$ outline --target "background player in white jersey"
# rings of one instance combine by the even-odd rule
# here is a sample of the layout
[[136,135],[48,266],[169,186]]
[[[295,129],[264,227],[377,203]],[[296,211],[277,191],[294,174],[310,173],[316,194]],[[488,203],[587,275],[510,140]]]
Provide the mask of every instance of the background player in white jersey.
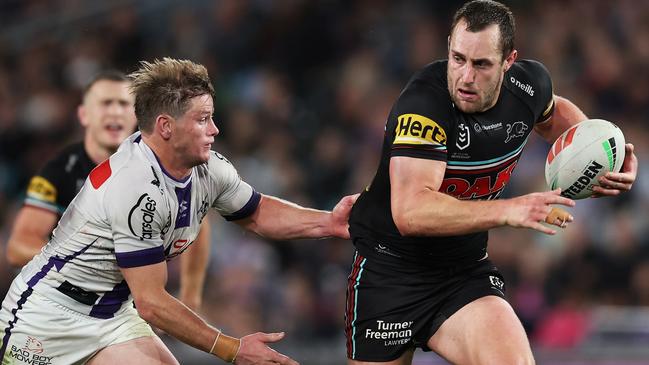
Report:
[[[136,114],[140,131],[128,138],[115,154],[92,171],[84,186],[64,214],[51,240],[13,282],[0,310],[0,325],[3,329],[0,359],[8,361],[33,361],[46,357],[51,364],[87,363],[92,364],[177,364],[176,360],[159,338],[151,332],[148,322],[190,345],[237,364],[297,364],[293,360],[269,348],[266,343],[280,340],[284,333],[255,333],[239,339],[223,334],[166,292],[166,260],[182,253],[197,236],[201,222],[210,206],[226,218],[262,236],[278,239],[333,237],[349,238],[347,219],[355,197],[344,197],[331,212],[309,209],[257,192],[241,179],[229,161],[210,149],[218,130],[212,119],[214,91],[205,67],[190,62],[166,58],[152,63],[143,62],[141,68],[132,74]],[[40,348],[38,354],[22,351],[27,342]]]
[[[68,146],[59,154],[46,163],[39,173],[31,178],[24,205],[16,216],[11,235],[7,243],[7,260],[12,265],[22,267],[41,251],[42,247],[47,243],[56,224],[61,215],[81,188],[90,171],[98,164],[105,160],[116,151],[122,141],[134,131],[136,123],[134,108],[134,97],[129,90],[130,82],[125,74],[116,70],[106,70],[97,74],[87,83],[82,92],[82,101],[77,110],[77,115],[84,130],[83,141]],[[181,259],[181,273],[180,298],[186,305],[195,310],[200,308],[203,287],[209,256],[209,224],[207,220],[203,223],[200,235],[189,250]]]

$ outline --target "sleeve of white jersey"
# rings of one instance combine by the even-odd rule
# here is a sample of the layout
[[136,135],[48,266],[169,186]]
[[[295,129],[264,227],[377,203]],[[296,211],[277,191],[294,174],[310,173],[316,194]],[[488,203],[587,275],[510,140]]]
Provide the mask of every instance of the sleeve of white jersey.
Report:
[[226,158],[214,151],[208,163],[209,174],[211,181],[211,188],[213,189],[215,198],[211,206],[220,213],[226,220],[231,221],[242,219],[247,217],[253,214],[257,208],[261,199],[261,195],[256,191],[250,185],[243,181],[234,167]]
[[124,268],[144,266],[161,262],[165,260],[163,237],[170,225],[170,216],[161,191],[158,187],[150,183],[151,178],[139,176],[144,170],[130,169],[131,173],[123,170],[111,183],[107,188],[104,200],[112,232],[115,249],[115,255],[118,266]]

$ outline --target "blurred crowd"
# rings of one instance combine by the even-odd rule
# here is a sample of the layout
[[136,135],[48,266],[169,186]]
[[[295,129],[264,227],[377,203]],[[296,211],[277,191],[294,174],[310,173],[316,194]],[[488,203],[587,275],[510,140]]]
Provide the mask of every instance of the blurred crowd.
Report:
[[[82,139],[82,130],[75,115],[82,85],[96,72],[109,67],[128,72],[137,68],[139,61],[169,56],[201,62],[208,68],[216,89],[215,120],[221,132],[213,147],[231,160],[243,178],[260,191],[327,210],[343,195],[360,191],[371,181],[377,165],[385,120],[392,104],[412,73],[431,61],[446,56],[446,40],[452,15],[463,1],[316,0],[189,0],[95,1],[73,0],[7,0],[0,2],[0,144],[0,252],[4,247],[17,209],[21,206],[28,178],[66,144]],[[506,277],[509,298],[537,348],[578,348],[596,331],[591,310],[599,306],[649,306],[649,134],[644,126],[649,119],[649,0],[535,1],[507,0],[517,19],[516,45],[520,57],[542,60],[553,77],[555,93],[573,100],[588,116],[607,119],[618,124],[635,147],[640,163],[638,180],[632,192],[616,198],[581,200],[572,211],[576,222],[552,238],[524,230],[499,229],[490,233],[490,255]],[[329,341],[342,349],[345,286],[353,249],[349,241],[265,242],[214,215],[213,246],[203,308],[205,318],[237,336],[259,330],[285,330],[293,343]],[[510,196],[546,189],[543,164],[549,145],[535,137],[528,144],[506,193]],[[2,254],[0,258],[0,294],[2,298],[16,271],[8,266]],[[171,275],[170,289],[178,286]],[[172,260],[170,270],[179,270]]]

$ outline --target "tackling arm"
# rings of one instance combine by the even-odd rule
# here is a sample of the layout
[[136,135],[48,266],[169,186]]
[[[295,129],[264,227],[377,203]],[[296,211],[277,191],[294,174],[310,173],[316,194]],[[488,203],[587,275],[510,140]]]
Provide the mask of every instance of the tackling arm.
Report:
[[[512,199],[493,201],[463,201],[439,192],[446,166],[446,162],[405,157],[392,157],[390,164],[391,202],[393,219],[400,233],[405,236],[436,236],[457,235],[483,231],[499,226],[507,225],[515,227],[532,228],[547,234],[554,234],[555,231],[541,224],[551,212],[551,204],[574,205],[574,201],[560,196],[558,190],[547,192],[530,194]],[[563,222],[555,221],[553,225],[562,226]]]
[[298,205],[272,196],[262,195],[261,200],[256,210],[250,217],[237,221],[239,225],[260,235],[267,238],[276,239],[319,238],[330,237],[349,238],[348,220],[352,207],[358,196],[358,195],[344,197],[331,212],[302,207]]
[[18,212],[7,246],[7,260],[12,266],[22,267],[41,251],[42,247],[49,241],[49,237],[57,221],[58,216],[53,212],[29,206],[23,206]]

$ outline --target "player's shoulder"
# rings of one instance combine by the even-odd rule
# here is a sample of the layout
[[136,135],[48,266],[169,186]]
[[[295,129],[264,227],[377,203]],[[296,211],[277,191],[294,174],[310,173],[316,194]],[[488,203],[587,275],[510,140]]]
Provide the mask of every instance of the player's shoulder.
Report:
[[528,59],[524,59],[515,62],[510,69],[506,72],[504,81],[506,86],[512,90],[517,91],[521,91],[533,97],[539,88],[546,88],[551,87],[551,82],[549,73],[546,67],[539,61]]
[[70,170],[69,166],[74,166],[81,159],[86,155],[82,141],[78,143],[70,144],[65,147],[58,153],[52,158],[47,161],[42,170],[54,170],[62,172],[68,171]]
[[397,116],[407,114],[417,114],[434,120],[441,119],[447,120],[452,111],[452,101],[448,89],[446,75],[447,60],[439,60],[429,64],[415,73],[401,93],[398,98],[393,109],[393,113]]
[[423,92],[448,92],[446,75],[447,65],[447,60],[438,60],[428,64],[416,72],[415,72],[406,85],[404,92],[408,91]]
[[88,180],[94,189],[98,190],[104,186],[119,190],[121,189],[128,190],[138,189],[144,186],[152,185],[160,187],[160,177],[150,160],[138,146],[138,141],[134,141],[128,139],[120,146],[119,150],[108,159],[98,165],[90,172]]
[[210,157],[207,163],[202,164],[196,167],[196,169],[201,177],[205,176],[207,178],[215,180],[220,180],[232,174],[236,170],[231,162],[222,154],[218,152],[214,151],[210,151]]

